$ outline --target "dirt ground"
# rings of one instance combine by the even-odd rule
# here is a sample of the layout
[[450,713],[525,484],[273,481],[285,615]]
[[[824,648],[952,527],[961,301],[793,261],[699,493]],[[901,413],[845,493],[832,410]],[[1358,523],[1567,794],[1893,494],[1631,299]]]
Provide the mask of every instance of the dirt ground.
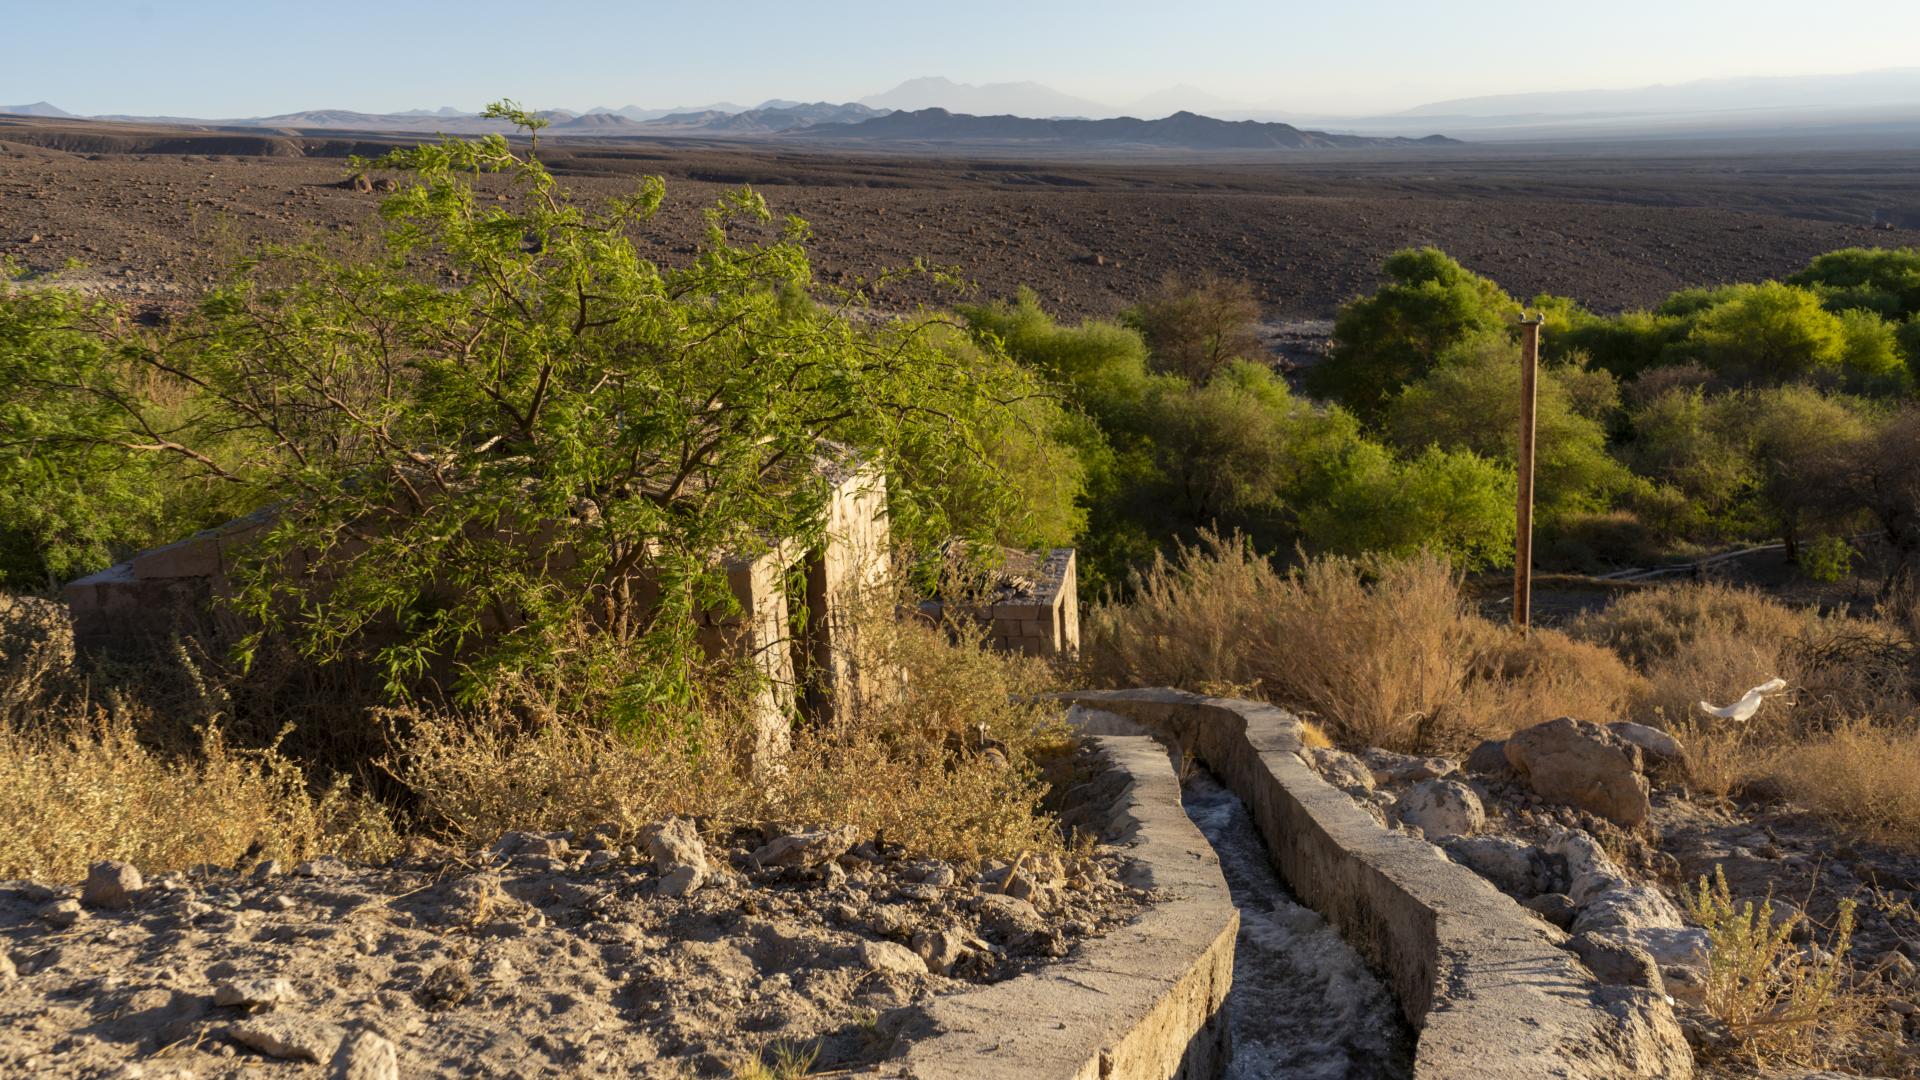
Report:
[[[1678,287],[1782,275],[1834,247],[1920,244],[1920,151],[1708,150],[1683,145],[1588,150],[1469,147],[1453,151],[1328,151],[1268,156],[1259,160],[1123,158],[1042,161],[791,150],[782,145],[606,140],[543,143],[543,155],[581,193],[604,196],[627,189],[644,173],[667,178],[669,202],[641,244],[650,256],[668,263],[690,255],[704,209],[724,190],[749,182],[764,192],[776,214],[797,214],[813,224],[815,265],[824,281],[846,283],[919,258],[954,268],[986,298],[1031,285],[1051,309],[1070,314],[1112,313],[1134,301],[1167,273],[1224,275],[1250,280],[1273,318],[1322,319],[1375,284],[1380,259],[1406,245],[1436,244],[1517,294],[1568,293],[1603,311],[1654,303]],[[371,234],[379,195],[342,188],[347,152],[376,153],[382,144],[340,137],[230,142],[73,134],[61,126],[0,120],[0,254],[43,272],[78,259],[99,288],[136,297],[190,293],[220,264],[253,244],[319,235],[345,245]],[[959,296],[920,280],[886,294],[882,304],[950,303]]]
[[71,886],[0,881],[0,1075],[127,1078],[312,1076],[348,1043],[392,1054],[399,1071],[351,1076],[727,1076],[793,1052],[825,1070],[884,1058],[917,1001],[1008,977],[1071,951],[1077,942],[1130,920],[1147,894],[1121,883],[1122,856],[1106,847],[1049,867],[1040,859],[968,873],[869,840],[817,863],[761,865],[752,853],[768,836],[746,832],[707,850],[711,871],[686,896],[642,853],[595,835],[509,834],[488,851],[463,858],[435,850],[376,866],[321,859],[293,867],[204,868],[142,882],[123,907]]

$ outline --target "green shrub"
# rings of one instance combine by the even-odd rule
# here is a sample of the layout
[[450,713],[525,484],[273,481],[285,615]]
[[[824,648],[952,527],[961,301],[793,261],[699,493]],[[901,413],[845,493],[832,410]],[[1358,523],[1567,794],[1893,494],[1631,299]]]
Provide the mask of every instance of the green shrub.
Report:
[[1834,536],[1819,536],[1800,546],[1796,561],[1803,574],[1813,580],[1830,583],[1842,581],[1850,577],[1857,554],[1845,538]]
[[1828,309],[1837,313],[1862,308],[1894,321],[1920,314],[1920,248],[1879,249],[1854,247],[1830,252],[1815,257],[1806,268],[1786,279],[1789,284],[1808,287],[1818,294]]
[[1255,328],[1261,311],[1249,285],[1243,281],[1230,281],[1209,275],[1191,284],[1174,275],[1164,280],[1157,291],[1125,314],[1125,322],[1145,338],[1153,370],[1178,375],[1195,384],[1205,384],[1230,363],[1259,360],[1263,354]]
[[[1518,459],[1520,368],[1517,346],[1489,337],[1407,387],[1388,409],[1384,426],[1393,442],[1409,453],[1433,445],[1452,450],[1467,450],[1511,466]],[[1543,366],[1536,383],[1536,502],[1544,517],[1602,509],[1626,480],[1625,469],[1608,454],[1605,427],[1582,408],[1609,413],[1608,403],[1617,399],[1610,377],[1600,372],[1598,382],[1579,368]],[[1576,389],[1588,399],[1577,401]]]
[[1472,273],[1434,247],[1396,252],[1381,267],[1387,281],[1375,294],[1347,303],[1334,323],[1332,354],[1312,371],[1314,389],[1369,420],[1377,417],[1403,386],[1427,373],[1452,351],[1476,339],[1504,334],[1508,323],[1519,311],[1518,305],[1492,281]]

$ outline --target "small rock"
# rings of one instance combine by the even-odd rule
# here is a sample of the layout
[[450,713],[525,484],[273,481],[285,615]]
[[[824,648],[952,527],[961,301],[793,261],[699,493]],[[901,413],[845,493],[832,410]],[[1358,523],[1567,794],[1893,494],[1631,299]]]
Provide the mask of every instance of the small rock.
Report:
[[345,1036],[344,1029],[327,1023],[290,1017],[266,1016],[246,1020],[228,1027],[226,1033],[234,1041],[271,1057],[317,1063],[330,1061],[338,1051]]
[[293,870],[295,875],[306,878],[322,878],[343,876],[349,873],[351,869],[343,860],[332,856],[323,856],[299,863]]
[[1433,757],[1419,757],[1395,753],[1378,748],[1369,748],[1360,755],[1371,772],[1375,786],[1397,786],[1442,777],[1457,771],[1455,763],[1445,758]]
[[674,865],[694,865],[705,869],[707,864],[706,848],[693,822],[685,817],[674,817],[645,827],[641,831],[639,839],[648,854],[657,864]]
[[977,901],[983,924],[990,934],[1008,941],[1018,941],[1045,931],[1045,922],[1033,905],[1027,901],[1000,894],[987,893],[980,896]]
[[928,963],[914,951],[904,946],[888,941],[862,941],[858,950],[861,961],[868,969],[885,975],[904,976],[926,975],[930,969]]
[[657,888],[658,894],[671,897],[685,896],[696,890],[704,882],[705,874],[701,868],[688,864],[673,866],[660,878]]
[[948,975],[965,953],[965,942],[961,935],[950,930],[931,930],[923,929],[913,934],[912,945],[914,951],[923,961],[927,969],[938,975]]
[[837,828],[823,828],[803,831],[782,836],[755,850],[751,856],[752,862],[761,867],[780,866],[811,866],[837,858],[851,849],[858,835],[850,825]]
[[1677,738],[1667,732],[1645,725],[1629,721],[1615,721],[1606,726],[1617,735],[1640,748],[1644,756],[1668,763],[1680,762],[1684,755],[1684,748]]
[[286,868],[277,859],[269,859],[257,864],[250,875],[256,880],[266,880],[284,873]]
[[1359,758],[1350,753],[1330,747],[1311,747],[1304,751],[1309,764],[1331,785],[1349,791],[1357,790],[1366,791],[1373,789],[1375,785],[1374,773]]
[[293,1001],[295,996],[292,984],[284,978],[269,978],[265,979],[229,979],[216,984],[213,996],[215,1004],[220,1006],[259,1007],[269,1007]]
[[1515,772],[1505,756],[1506,740],[1495,740],[1489,739],[1478,744],[1465,760],[1464,767],[1467,772],[1494,778],[1504,778],[1512,776]]
[[1522,899],[1542,892],[1547,874],[1543,854],[1531,845],[1503,836],[1452,836],[1440,844],[1452,860],[1471,869],[1508,894]]
[[1417,827],[1430,837],[1467,836],[1479,831],[1485,824],[1485,812],[1478,796],[1466,784],[1450,779],[1425,779],[1414,784],[1395,802],[1394,811],[1404,824]]
[[9,954],[5,950],[0,950],[0,987],[14,980],[18,975],[17,967]]
[[87,917],[79,900],[68,898],[50,903],[40,910],[40,918],[55,929],[68,929]]
[[361,1031],[345,1039],[332,1057],[327,1073],[328,1080],[399,1080],[398,1054],[390,1041],[375,1032]]
[[1564,930],[1570,929],[1578,913],[1578,908],[1571,897],[1563,893],[1554,892],[1540,894],[1521,901],[1522,905],[1552,925]]
[[587,855],[582,864],[582,869],[588,871],[598,870],[616,862],[618,857],[614,851],[602,848],[594,850]]
[[102,909],[123,910],[131,907],[135,896],[145,885],[137,869],[128,863],[110,860],[93,863],[82,890],[81,901],[88,907]]

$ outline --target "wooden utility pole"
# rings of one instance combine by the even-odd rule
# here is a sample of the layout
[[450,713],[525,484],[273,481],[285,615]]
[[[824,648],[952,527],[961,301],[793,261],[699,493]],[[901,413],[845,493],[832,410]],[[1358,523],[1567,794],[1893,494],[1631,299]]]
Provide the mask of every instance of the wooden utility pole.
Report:
[[1532,529],[1535,457],[1536,417],[1536,389],[1540,332],[1544,317],[1540,315],[1529,317],[1523,315],[1521,322],[1521,347],[1520,433],[1516,461],[1518,480],[1516,515],[1516,551],[1514,571],[1513,624],[1523,636],[1530,628],[1532,565]]

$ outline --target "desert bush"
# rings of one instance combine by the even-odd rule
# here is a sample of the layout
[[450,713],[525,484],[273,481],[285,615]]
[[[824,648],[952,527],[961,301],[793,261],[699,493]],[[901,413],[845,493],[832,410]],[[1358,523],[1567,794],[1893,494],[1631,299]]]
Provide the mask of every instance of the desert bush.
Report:
[[701,717],[625,731],[585,716],[495,707],[394,715],[406,732],[386,763],[417,801],[418,827],[463,846],[487,843],[507,829],[580,830],[608,823],[628,834],[668,814],[692,815],[710,827],[780,822],[848,824],[935,857],[965,861],[1059,848],[1061,840],[1039,808],[1045,787],[1034,756],[1062,744],[1057,708],[1023,702],[1052,685],[1045,664],[982,649],[978,630],[907,623],[866,623],[861,637],[867,665],[901,673],[897,692],[875,696],[857,715],[796,731],[792,752],[771,770],[755,775],[748,757],[754,739],[738,705],[712,700]]
[[[1517,347],[1500,337],[1489,337],[1459,351],[1447,361],[1405,388],[1387,409],[1384,428],[1397,446],[1413,453],[1433,444],[1451,450],[1468,450],[1511,467],[1518,453],[1520,373]],[[1611,379],[1601,372],[1601,383],[1582,369],[1547,365],[1537,381],[1536,502],[1544,519],[1605,508],[1609,497],[1626,483],[1626,470],[1608,454],[1606,428],[1596,416],[1610,412],[1614,395]]]
[[1510,561],[1515,529],[1513,510],[1517,481],[1511,468],[1467,450],[1448,450],[1434,445],[1406,458],[1396,458],[1382,445],[1356,437],[1317,445],[1294,495],[1300,539],[1311,549],[1340,555],[1408,557],[1422,551],[1440,555],[1458,568],[1478,569]]
[[1797,804],[1805,806],[1846,831],[1910,850],[1920,850],[1920,733],[1907,722],[1852,720],[1793,744],[1770,749],[1754,767],[1755,773],[1768,779]]
[[1250,284],[1208,276],[1191,283],[1174,276],[1165,279],[1156,291],[1125,314],[1125,322],[1140,332],[1147,344],[1153,369],[1177,375],[1198,386],[1206,383],[1231,362],[1259,360],[1262,352],[1255,329],[1260,312]]
[[[712,207],[696,258],[665,268],[641,259],[631,234],[647,227],[665,194],[657,177],[601,204],[576,201],[533,154],[495,136],[402,148],[373,163],[409,178],[380,208],[387,230],[370,257],[336,257],[317,248],[266,249],[157,340],[128,340],[123,356],[196,386],[196,410],[150,449],[279,504],[273,524],[229,572],[238,608],[259,628],[240,651],[279,635],[316,660],[354,659],[378,671],[395,697],[439,681],[476,696],[503,673],[544,673],[560,687],[615,667],[634,677],[599,705],[638,712],[682,693],[702,653],[693,628],[698,614],[732,606],[723,560],[780,540],[817,541],[831,478],[813,465],[829,444],[889,468],[893,535],[930,544],[955,534],[990,540],[1019,505],[987,442],[1010,402],[1042,396],[1038,378],[997,351],[949,352],[925,319],[864,323],[790,298],[811,285],[804,223],[791,219],[751,244],[732,236],[772,222],[763,198],[743,188]],[[960,520],[923,480],[970,493]],[[206,452],[214,439],[238,439],[246,452],[235,462]],[[500,201],[475,191],[477,173],[502,173]],[[530,127],[530,115],[500,102],[489,113]],[[650,663],[622,666],[637,651]]]
[[1643,672],[1679,654],[1683,648],[1708,638],[1724,637],[1756,642],[1775,642],[1774,648],[1783,651],[1813,625],[1814,615],[1786,607],[1756,591],[1706,581],[1644,588],[1622,594],[1602,610],[1581,615],[1568,626],[1572,637],[1608,646]]
[[1101,686],[1237,687],[1314,715],[1339,744],[1431,749],[1454,737],[1468,663],[1458,644],[1468,622],[1453,571],[1445,559],[1426,554],[1403,559],[1319,557],[1284,575],[1242,539],[1207,536],[1139,574],[1131,603],[1099,605],[1089,612],[1082,637],[1089,677]]
[[1712,881],[1702,878],[1695,889],[1684,891],[1688,912],[1708,933],[1710,944],[1705,1006],[1737,1039],[1738,1055],[1754,1065],[1818,1066],[1842,1062],[1854,1051],[1876,1004],[1866,995],[1856,992],[1846,957],[1852,942],[1855,901],[1842,899],[1835,924],[1827,931],[1819,952],[1797,947],[1792,940],[1805,915],[1793,910],[1778,919],[1771,901],[1735,903],[1723,873],[1717,867]]
[[1920,311],[1920,248],[1883,249],[1855,247],[1825,253],[1812,259],[1806,268],[1787,278],[1787,283],[1811,288],[1831,312],[1865,309],[1888,319],[1906,318]]
[[1534,627],[1523,638],[1507,627],[1480,620],[1470,620],[1464,648],[1471,661],[1460,710],[1464,727],[1479,737],[1503,737],[1513,731],[1565,715],[1603,723],[1622,717],[1647,693],[1647,681],[1609,648],[1577,640],[1551,627]]
[[11,722],[0,727],[0,798],[8,807],[9,827],[0,834],[0,877],[67,881],[79,879],[93,860],[121,858],[150,873],[204,864],[230,865],[257,845],[261,856],[295,860],[322,852],[381,858],[395,849],[396,835],[384,809],[341,776],[316,788],[303,768],[275,748],[239,751],[226,743],[215,718],[209,718],[202,745],[190,756],[150,750],[139,740],[140,714],[73,708],[24,728]]

